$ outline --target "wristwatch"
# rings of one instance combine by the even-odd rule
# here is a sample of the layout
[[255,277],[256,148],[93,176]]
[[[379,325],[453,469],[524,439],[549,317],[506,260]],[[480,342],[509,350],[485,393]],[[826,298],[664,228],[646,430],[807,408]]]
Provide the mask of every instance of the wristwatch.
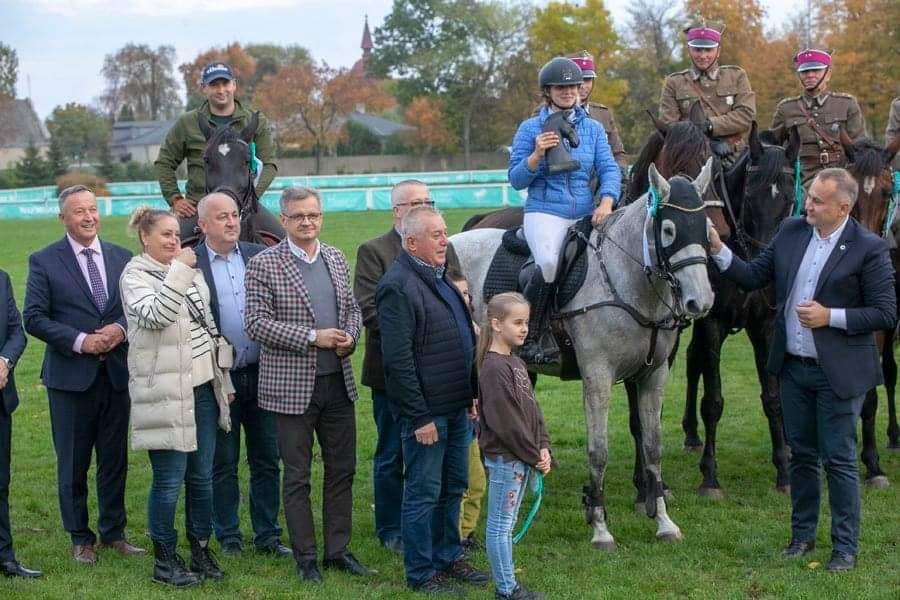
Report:
[[308,344],[312,345],[316,343],[317,337],[317,330],[313,329],[311,329],[307,337],[307,340]]

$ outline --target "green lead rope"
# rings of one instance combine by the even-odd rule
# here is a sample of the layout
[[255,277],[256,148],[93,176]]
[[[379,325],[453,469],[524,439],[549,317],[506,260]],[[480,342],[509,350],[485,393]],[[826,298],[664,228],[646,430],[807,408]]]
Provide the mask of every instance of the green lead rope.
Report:
[[513,542],[518,544],[525,535],[529,529],[540,507],[543,493],[543,478],[540,472],[530,469],[529,479],[533,479],[531,486],[535,498],[532,506],[521,525],[518,532],[513,537]]
[[256,141],[252,141],[249,143],[250,157],[250,168],[255,175],[257,172]]
[[800,216],[802,212],[803,200],[803,191],[801,179],[801,174],[800,161],[799,156],[795,161],[794,169],[795,183],[795,201],[793,213],[793,216]]
[[893,186],[883,229],[882,237],[887,240],[891,233],[891,228],[893,224],[898,206],[898,199],[900,199],[900,172],[894,170],[893,175]]

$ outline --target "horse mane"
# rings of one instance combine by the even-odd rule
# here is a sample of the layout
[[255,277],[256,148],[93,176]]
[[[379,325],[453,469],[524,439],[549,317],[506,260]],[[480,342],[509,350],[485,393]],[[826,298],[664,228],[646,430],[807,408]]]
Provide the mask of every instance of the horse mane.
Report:
[[883,148],[870,139],[865,138],[859,140],[853,144],[853,162],[848,166],[848,170],[858,178],[873,177],[877,177],[881,175],[886,166],[883,153]]
[[651,163],[655,161],[665,143],[666,139],[659,131],[653,131],[648,137],[642,148],[638,157],[631,170],[632,178],[627,190],[626,199],[628,203],[632,202],[637,199],[646,191],[649,186],[648,170]]
[[689,121],[680,121],[670,125],[666,138],[666,143],[663,147],[663,153],[660,157],[658,167],[661,174],[667,178],[679,174],[691,175],[693,173],[697,173],[710,153],[708,139],[698,127]]
[[209,148],[214,147],[222,143],[234,141],[240,138],[240,133],[229,125],[221,125],[214,128],[212,134],[208,140],[206,147]]
[[779,145],[765,145],[754,175],[747,178],[745,196],[754,197],[760,193],[762,189],[769,187],[773,184],[780,183],[789,176],[787,171],[789,167],[787,154]]

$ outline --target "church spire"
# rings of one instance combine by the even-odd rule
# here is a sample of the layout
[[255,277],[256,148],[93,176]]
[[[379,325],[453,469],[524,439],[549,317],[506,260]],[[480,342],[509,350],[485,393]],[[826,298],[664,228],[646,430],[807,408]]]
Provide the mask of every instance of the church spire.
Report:
[[368,17],[369,16],[365,15],[365,21],[364,28],[361,45],[361,49],[363,50],[363,56],[366,57],[371,54],[371,52],[374,46],[372,40],[370,31],[368,23]]

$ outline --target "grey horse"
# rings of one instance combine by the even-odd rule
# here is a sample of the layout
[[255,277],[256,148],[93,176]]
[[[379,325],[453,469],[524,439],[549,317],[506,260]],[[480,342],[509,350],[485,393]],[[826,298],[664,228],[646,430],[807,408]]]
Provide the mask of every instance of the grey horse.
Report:
[[[587,277],[581,289],[557,315],[571,337],[582,375],[591,484],[585,488],[584,501],[587,519],[592,527],[592,545],[597,549],[616,550],[616,543],[607,526],[607,511],[603,500],[604,477],[608,459],[608,411],[613,384],[629,378],[636,382],[638,393],[638,408],[643,433],[641,446],[648,484],[646,514],[656,519],[658,540],[681,540],[682,532],[667,514],[661,474],[661,408],[664,388],[669,374],[667,359],[677,338],[677,325],[682,319],[703,317],[713,305],[714,297],[707,274],[707,223],[701,198],[711,178],[711,161],[707,162],[695,181],[679,175],[666,181],[651,164],[650,181],[659,198],[657,215],[653,217],[646,197],[616,211],[590,238]],[[474,317],[481,322],[485,317],[484,279],[505,230],[498,229],[476,229],[450,237],[470,286]]]

